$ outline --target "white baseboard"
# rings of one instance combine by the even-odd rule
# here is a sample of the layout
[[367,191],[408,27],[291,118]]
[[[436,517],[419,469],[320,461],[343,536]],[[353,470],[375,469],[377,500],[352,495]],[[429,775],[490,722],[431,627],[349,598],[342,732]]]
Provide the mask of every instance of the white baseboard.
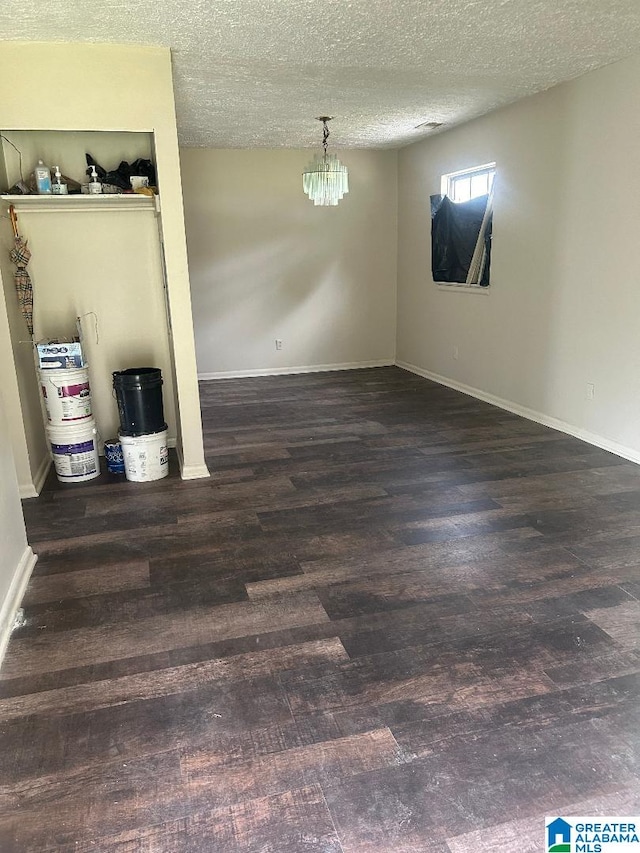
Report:
[[42,490],[50,469],[53,463],[50,455],[47,453],[42,460],[34,478],[34,486],[38,496]]
[[18,564],[15,569],[12,581],[6,596],[0,607],[0,667],[7,647],[17,612],[19,608],[30,577],[38,557],[33,552],[31,547],[27,546]]
[[604,437],[566,422],[493,395],[403,361],[397,359],[396,366],[448,387],[545,426],[552,428],[610,452],[635,463],[640,464],[640,452],[634,449],[610,440]]
[[22,483],[20,486],[20,498],[37,498],[41,491],[50,469],[53,463],[48,453],[43,458],[33,479],[33,483]]
[[51,466],[52,462],[51,456],[47,453],[41,461],[36,472],[33,476],[33,483],[19,484],[19,494],[21,499],[38,497],[43,487]]
[[371,361],[329,364],[306,366],[295,366],[280,368],[270,368],[235,371],[227,371],[198,374],[198,379],[203,381],[221,379],[247,378],[264,376],[300,374],[358,369],[393,366],[395,361],[386,359]]
[[27,484],[19,484],[19,496],[22,501],[22,499],[37,498],[39,495],[39,491],[36,489],[34,484],[31,483]]
[[181,470],[181,478],[184,480],[207,478],[211,476],[208,468],[206,465],[196,466],[188,466],[182,465]]

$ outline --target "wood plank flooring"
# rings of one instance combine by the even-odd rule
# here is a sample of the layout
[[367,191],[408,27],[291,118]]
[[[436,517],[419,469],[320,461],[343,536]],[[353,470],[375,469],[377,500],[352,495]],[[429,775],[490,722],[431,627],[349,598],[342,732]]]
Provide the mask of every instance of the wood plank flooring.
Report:
[[26,622],[12,637],[0,677],[0,850],[5,853],[98,851],[104,853],[479,853],[509,849],[524,853],[542,850],[545,814],[640,814],[640,466],[394,367],[344,372],[202,383],[201,389],[209,480],[181,482],[175,460],[169,479],[139,485],[108,474],[88,483],[62,486],[51,476],[41,497],[24,503],[30,541],[39,558],[24,601]]

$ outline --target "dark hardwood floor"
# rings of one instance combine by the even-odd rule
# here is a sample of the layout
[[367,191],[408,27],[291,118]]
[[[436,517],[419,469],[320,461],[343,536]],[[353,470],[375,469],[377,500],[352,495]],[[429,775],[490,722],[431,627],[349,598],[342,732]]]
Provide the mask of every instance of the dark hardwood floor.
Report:
[[182,482],[175,463],[169,479],[137,485],[110,475],[77,486],[62,486],[51,476],[41,497],[24,503],[30,539],[39,559],[24,601],[26,623],[12,637],[0,679],[0,850],[123,853],[454,853],[542,851],[545,814],[640,814],[640,466],[394,367],[346,372],[203,383],[201,391],[210,480]]

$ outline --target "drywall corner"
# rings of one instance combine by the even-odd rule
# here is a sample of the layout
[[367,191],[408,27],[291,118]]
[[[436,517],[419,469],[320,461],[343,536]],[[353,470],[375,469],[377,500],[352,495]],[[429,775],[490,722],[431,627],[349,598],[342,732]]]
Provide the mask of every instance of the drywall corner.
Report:
[[8,645],[15,620],[18,611],[28,583],[37,559],[31,548],[27,545],[18,564],[14,569],[12,581],[5,597],[0,606],[0,669]]

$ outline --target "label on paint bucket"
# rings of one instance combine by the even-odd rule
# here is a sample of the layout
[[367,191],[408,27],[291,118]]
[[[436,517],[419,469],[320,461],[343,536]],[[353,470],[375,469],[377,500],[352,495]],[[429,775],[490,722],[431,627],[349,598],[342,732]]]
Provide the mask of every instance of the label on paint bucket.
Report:
[[91,440],[75,444],[51,444],[52,452],[55,458],[56,473],[61,476],[75,477],[93,473],[97,470],[96,465],[95,442]]
[[42,340],[36,344],[40,369],[71,369],[85,367],[80,340],[64,339],[56,339]]
[[58,397],[63,398],[74,397],[85,398],[90,395],[90,388],[88,382],[78,384],[65,386],[57,388]]
[[72,425],[81,422],[91,420],[92,414],[91,393],[87,367],[73,370],[40,370],[40,381],[48,422],[54,426]]
[[139,482],[157,480],[167,476],[169,469],[169,458],[167,442],[167,431],[135,437],[119,436],[122,447],[126,476],[128,480]]
[[[80,384],[57,387],[57,395],[59,402],[59,408],[57,413],[61,420],[66,422],[71,421],[82,420],[91,417],[92,412],[90,394],[90,387],[88,382]],[[46,388],[43,384],[42,389],[46,404],[49,400]],[[48,420],[52,420],[51,415]],[[49,415],[49,407],[47,410]]]

